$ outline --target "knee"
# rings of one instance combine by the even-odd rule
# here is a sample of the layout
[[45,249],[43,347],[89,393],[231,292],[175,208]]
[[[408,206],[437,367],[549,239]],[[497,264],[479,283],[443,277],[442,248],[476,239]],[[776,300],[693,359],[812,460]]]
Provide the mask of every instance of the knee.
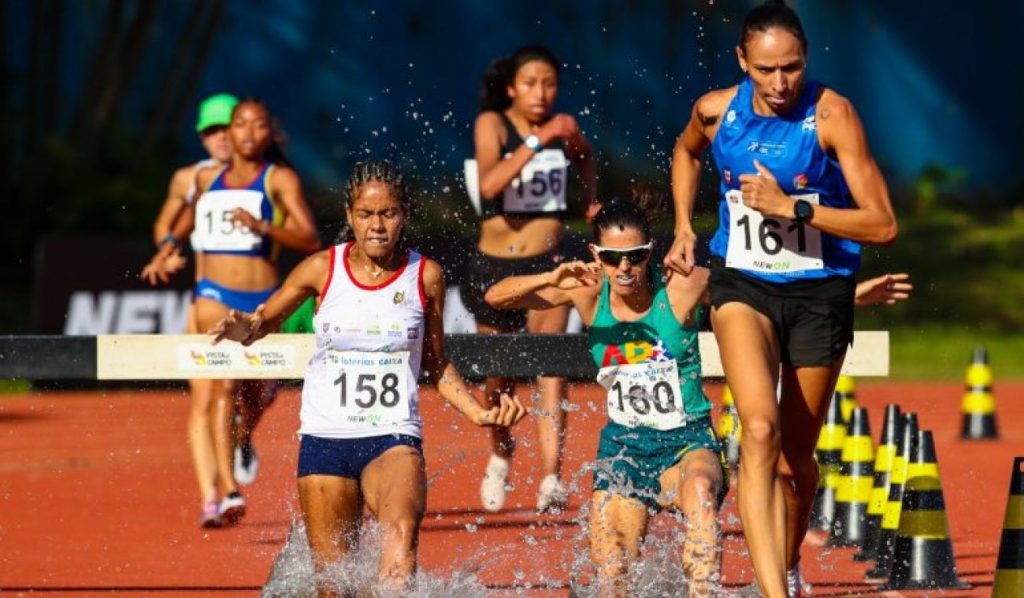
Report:
[[748,451],[753,449],[759,452],[778,454],[781,446],[781,436],[778,423],[768,418],[760,417],[754,417],[742,422],[743,430],[740,448]]
[[715,500],[718,490],[718,483],[708,475],[702,473],[694,475],[689,475],[684,483],[684,497],[692,497],[690,502],[698,507],[698,511],[714,511],[715,504]]

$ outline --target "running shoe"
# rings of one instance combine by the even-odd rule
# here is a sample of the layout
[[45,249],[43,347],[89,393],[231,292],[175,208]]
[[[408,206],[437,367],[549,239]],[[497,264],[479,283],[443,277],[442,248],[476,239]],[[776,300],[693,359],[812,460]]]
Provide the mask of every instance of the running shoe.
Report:
[[234,450],[233,471],[235,480],[240,484],[246,485],[250,484],[254,481],[259,469],[259,458],[252,444],[248,443],[240,446],[236,446]]
[[480,488],[481,501],[485,510],[492,512],[497,512],[502,508],[506,499],[507,489],[507,480],[509,468],[509,460],[496,455],[492,454],[489,460]]
[[237,524],[245,514],[246,510],[246,503],[244,497],[236,491],[229,494],[222,499],[219,506],[219,514],[224,526],[231,526]]
[[221,527],[222,521],[219,509],[218,502],[215,500],[210,500],[204,504],[200,520],[200,526],[203,528],[216,528]]
[[549,510],[553,512],[560,512],[568,503],[568,493],[558,478],[556,474],[548,474],[542,481],[540,485],[537,500],[537,510],[539,514]]
[[[789,598],[805,598],[812,595],[812,586],[803,579],[798,565],[787,572],[787,593]],[[763,594],[755,578],[754,582],[740,590],[737,595],[743,598],[760,598]]]
[[812,586],[804,580],[801,574],[799,564],[787,572],[787,581],[789,598],[802,598],[812,595]]

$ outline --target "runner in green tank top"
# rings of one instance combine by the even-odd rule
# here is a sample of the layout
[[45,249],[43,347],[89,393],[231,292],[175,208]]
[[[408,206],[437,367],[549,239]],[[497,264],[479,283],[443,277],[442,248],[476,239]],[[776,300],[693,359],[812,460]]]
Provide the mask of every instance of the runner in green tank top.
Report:
[[719,444],[712,429],[709,413],[711,406],[702,389],[697,334],[709,271],[698,267],[688,276],[674,276],[663,283],[661,269],[651,264],[650,214],[657,208],[660,197],[638,188],[633,202],[614,200],[604,205],[593,222],[595,245],[590,245],[596,263],[568,262],[548,273],[507,278],[487,290],[486,301],[497,309],[543,309],[572,303],[588,326],[592,357],[600,369],[599,381],[607,390],[607,422],[601,434],[594,479],[590,525],[591,551],[602,589],[628,593],[626,573],[639,554],[651,509],[666,507],[682,512],[688,525],[682,556],[692,596],[709,594],[720,567],[717,508],[726,487]]

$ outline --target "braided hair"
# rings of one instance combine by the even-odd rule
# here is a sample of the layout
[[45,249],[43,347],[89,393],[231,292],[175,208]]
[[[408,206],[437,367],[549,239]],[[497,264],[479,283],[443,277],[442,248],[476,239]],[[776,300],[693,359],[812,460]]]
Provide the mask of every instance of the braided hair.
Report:
[[[387,160],[367,160],[359,162],[354,166],[346,187],[346,193],[345,210],[349,210],[363,187],[368,183],[375,182],[388,186],[392,194],[398,201],[404,213],[408,215],[411,210],[411,195],[407,178],[393,163]],[[338,237],[338,243],[354,240],[354,234],[347,222],[341,228]],[[404,242],[404,228],[400,237],[399,243]]]

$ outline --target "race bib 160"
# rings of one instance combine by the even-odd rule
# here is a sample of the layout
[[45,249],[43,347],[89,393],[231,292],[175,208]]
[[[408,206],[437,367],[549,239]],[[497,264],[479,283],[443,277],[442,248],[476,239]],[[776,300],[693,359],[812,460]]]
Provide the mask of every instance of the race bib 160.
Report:
[[684,426],[687,419],[683,403],[676,362],[671,360],[603,367],[599,372],[597,381],[607,390],[607,408],[609,417],[612,421],[628,427],[647,427],[659,430],[670,430]]

